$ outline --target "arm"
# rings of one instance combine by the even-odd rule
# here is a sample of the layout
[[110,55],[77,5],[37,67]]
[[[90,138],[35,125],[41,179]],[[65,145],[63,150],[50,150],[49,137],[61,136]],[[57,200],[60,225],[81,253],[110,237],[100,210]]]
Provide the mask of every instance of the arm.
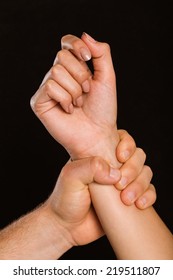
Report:
[[[0,259],[57,259],[73,246],[87,244],[101,237],[104,233],[99,221],[91,205],[90,195],[88,189],[88,185],[94,180],[100,183],[116,184],[120,177],[120,172],[116,169],[111,169],[109,165],[101,159],[97,158],[87,158],[89,159],[67,163],[62,170],[57,181],[54,189],[48,200],[29,213],[20,218],[2,230],[0,232]],[[142,173],[145,173],[145,165],[143,165],[143,153],[139,153],[139,151],[136,147],[133,138],[125,131],[120,131],[120,142],[117,148],[117,157],[123,162],[122,167],[122,172],[126,173],[130,166],[134,166],[135,180],[140,180],[139,175],[139,169],[142,169]],[[151,187],[150,180],[147,180],[148,176],[144,175],[147,181],[147,189],[144,191],[144,185],[142,181],[138,190],[136,203],[139,203],[143,197],[147,197],[147,202],[148,206],[154,203],[156,197],[155,192]],[[134,181],[134,175],[129,174],[128,178],[129,182]],[[123,157],[124,151],[128,152],[128,159]],[[110,170],[112,171],[110,177]]]
[[[115,157],[114,152],[119,140],[116,123],[117,106],[116,103],[116,88],[115,75],[109,48],[108,44],[97,42],[88,35],[82,34],[82,40],[70,35],[64,37],[62,41],[65,48],[70,48],[71,51],[65,50],[58,53],[54,66],[48,74],[41,87],[33,97],[31,103],[33,110],[43,123],[52,136],[64,146],[73,159],[77,159],[92,156],[99,156],[103,157],[115,167],[120,167],[121,165]],[[117,256],[121,259],[168,259],[172,258],[173,250],[172,234],[157,214],[153,207],[148,208],[147,210],[141,211],[133,205],[129,208],[122,203],[120,191],[111,186],[100,186],[96,184],[90,184],[90,190],[92,199],[94,206],[103,228],[108,237]],[[81,47],[85,47],[91,53],[94,71],[93,75],[87,68],[87,65],[81,59],[80,53]],[[65,79],[70,80],[70,83],[64,84]],[[60,103],[62,108],[56,105]]]
[[8,226],[0,232],[0,259],[56,259],[72,247],[72,246],[86,244],[100,237],[104,234],[103,230],[91,206],[91,201],[88,189],[89,183],[96,181],[99,183],[107,183],[109,184],[116,183],[119,178],[120,174],[118,170],[111,168],[103,159],[96,157],[98,158],[89,158],[73,162],[69,161],[63,168],[59,176],[54,189],[49,198],[40,206],[36,209],[22,217]]
[[[155,211],[153,207],[141,211],[133,205],[127,208],[120,199],[120,193],[114,188],[110,186],[100,186],[93,182],[90,186],[91,197],[97,214],[112,246],[116,254],[119,259],[173,259],[173,239],[172,234]],[[105,73],[104,69],[105,67],[105,63],[110,63],[106,57],[105,53],[109,52],[109,48],[105,51],[105,46],[100,46],[103,52],[99,62],[95,66],[100,75]],[[89,41],[85,35],[83,39],[88,46],[90,46],[91,53],[95,56],[95,53],[97,42]],[[115,160],[113,164],[116,164]],[[139,182],[135,182],[136,185]],[[110,73],[109,70],[105,69]]]
[[3,260],[12,259],[10,260],[21,259],[19,260],[30,259],[36,260],[39,259],[55,259],[60,256],[66,251],[72,247],[72,243],[69,232],[58,222],[56,217],[45,203],[41,206],[29,213],[20,218],[16,221],[11,224],[4,229],[0,231],[0,259]]
[[[141,211],[133,205],[128,208],[124,205],[122,203],[120,199],[120,194],[115,188],[109,187],[109,192],[107,186],[101,186],[101,189],[96,183],[90,185],[90,189],[92,200],[98,216],[111,244],[119,259],[173,259],[173,239],[172,234],[155,211],[153,207]],[[98,65],[101,73],[103,68],[104,67],[105,59],[103,59],[103,64],[100,60],[100,65]],[[88,42],[85,36],[83,41]],[[104,205],[104,211],[102,210]]]
[[119,259],[173,259],[173,239],[172,234],[155,211],[153,207],[148,208],[142,211],[138,209],[133,205],[127,208],[127,206],[123,205],[120,199],[120,195],[116,189],[109,186],[99,186],[95,183],[89,186],[93,203],[100,221],[109,240],[116,254]]

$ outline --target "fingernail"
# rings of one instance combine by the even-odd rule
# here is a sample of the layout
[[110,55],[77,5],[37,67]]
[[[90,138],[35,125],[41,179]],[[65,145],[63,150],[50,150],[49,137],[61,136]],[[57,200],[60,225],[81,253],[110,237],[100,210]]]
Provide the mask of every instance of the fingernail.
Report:
[[74,109],[73,105],[71,103],[68,108],[68,111],[70,114],[73,113]]
[[132,203],[135,201],[135,196],[134,192],[127,192],[127,198],[131,204]]
[[84,61],[87,61],[91,59],[91,53],[89,52],[90,51],[85,48],[81,48],[80,51],[81,56]]
[[117,169],[111,167],[110,170],[110,174],[109,174],[111,178],[113,178],[117,180],[119,179],[120,175],[120,171]]
[[147,202],[146,198],[144,197],[142,197],[139,201],[139,202],[142,207],[143,208],[144,208]]
[[127,184],[127,178],[125,177],[121,177],[120,181],[117,183],[119,184],[121,189],[124,189]]
[[94,42],[92,43],[96,43],[96,40],[88,34],[85,32],[83,32],[83,35],[85,35],[89,41]]
[[87,91],[88,93],[90,89],[90,85],[88,80],[87,80],[83,82],[82,85],[83,92],[87,93]]
[[125,160],[127,160],[128,159],[130,154],[128,150],[124,150],[126,151],[121,152],[121,157]]
[[76,106],[81,107],[82,107],[83,103],[83,97],[81,96],[77,98],[75,104],[76,102]]

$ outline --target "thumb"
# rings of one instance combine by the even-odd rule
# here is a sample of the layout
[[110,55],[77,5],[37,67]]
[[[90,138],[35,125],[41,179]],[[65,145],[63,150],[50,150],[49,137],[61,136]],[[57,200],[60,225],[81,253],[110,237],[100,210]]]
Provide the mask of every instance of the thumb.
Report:
[[[88,158],[76,160],[72,162],[69,161],[63,168],[63,169],[61,176],[62,179],[62,175],[65,182],[71,186],[73,185],[77,186],[75,188],[79,185],[81,188],[81,184],[86,185],[87,185],[93,182],[96,182],[100,184],[109,184],[111,185],[117,183],[120,179],[120,170],[116,168],[111,167],[107,162],[100,157],[88,157]],[[76,184],[74,183],[80,182],[80,184]]]
[[94,71],[94,76],[96,76],[103,81],[105,79],[112,78],[113,75],[115,78],[115,73],[112,59],[111,55],[111,51],[110,47],[108,43],[99,42],[86,33],[84,32],[81,37],[81,38],[85,43],[89,49],[91,53]]

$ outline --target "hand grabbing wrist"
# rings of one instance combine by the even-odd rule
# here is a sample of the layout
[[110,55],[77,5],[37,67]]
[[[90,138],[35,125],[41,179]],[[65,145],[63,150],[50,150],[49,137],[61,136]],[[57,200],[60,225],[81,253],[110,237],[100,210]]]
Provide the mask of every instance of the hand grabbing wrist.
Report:
[[91,146],[79,153],[71,153],[70,155],[72,160],[80,159],[89,157],[98,156],[105,159],[108,163],[116,168],[119,168],[121,165],[121,163],[117,160],[115,151],[120,139],[119,138],[119,134],[117,133],[117,129],[113,129],[107,136],[101,137],[96,141],[95,140],[95,144]]

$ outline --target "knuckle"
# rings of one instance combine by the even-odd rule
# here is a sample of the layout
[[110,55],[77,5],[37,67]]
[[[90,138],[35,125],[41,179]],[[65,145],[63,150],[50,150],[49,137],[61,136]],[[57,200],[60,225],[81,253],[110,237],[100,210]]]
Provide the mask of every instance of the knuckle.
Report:
[[104,50],[108,52],[112,51],[111,50],[110,45],[108,43],[104,42],[102,44]]
[[60,63],[62,62],[69,52],[67,49],[63,49],[59,51],[58,52],[56,56],[57,61]]
[[157,193],[155,188],[153,184],[150,184],[150,188],[152,195],[153,201],[155,202],[157,198]]
[[78,79],[80,83],[84,82],[85,80],[89,78],[89,74],[87,70],[85,69],[82,70],[80,69],[81,70],[76,73],[77,77],[77,81]]
[[140,189],[141,191],[141,189],[143,186],[140,181],[136,180],[135,179],[135,183],[134,181],[136,191],[137,193]]
[[30,102],[30,106],[35,113],[36,105],[35,95],[31,97]]
[[145,165],[146,172],[147,172],[150,178],[154,177],[153,176],[153,172],[151,168],[147,165]]
[[154,192],[156,193],[156,189],[154,185],[151,183],[150,184],[150,189]]
[[82,95],[82,89],[80,85],[75,85],[74,87],[73,85],[72,91],[74,99],[75,98],[76,98]]
[[43,87],[45,91],[45,92],[49,92],[53,90],[52,89],[54,85],[54,81],[50,79],[48,80],[47,80],[43,86]]
[[155,202],[157,198],[157,195],[155,191],[155,187],[154,189],[152,184],[150,184],[149,188],[146,192],[146,193],[145,197],[148,202],[149,205],[153,205]]
[[56,79],[56,78],[58,75],[63,69],[62,65],[58,64],[57,64],[53,66],[52,67],[50,70],[51,77],[54,79]]
[[137,172],[138,172],[137,168],[135,164],[131,163],[128,167],[128,169],[127,167],[124,171],[125,178],[126,176],[130,181],[130,178],[136,178]]
[[137,150],[140,155],[143,159],[144,160],[146,160],[146,154],[142,148],[138,147],[137,146]]
[[72,96],[69,94],[65,94],[61,96],[61,103],[68,104],[70,104],[72,101]]
[[124,129],[124,133],[126,138],[126,140],[127,138],[130,143],[130,145],[131,145],[137,148],[135,140],[132,136],[133,135],[131,135],[126,131]]

